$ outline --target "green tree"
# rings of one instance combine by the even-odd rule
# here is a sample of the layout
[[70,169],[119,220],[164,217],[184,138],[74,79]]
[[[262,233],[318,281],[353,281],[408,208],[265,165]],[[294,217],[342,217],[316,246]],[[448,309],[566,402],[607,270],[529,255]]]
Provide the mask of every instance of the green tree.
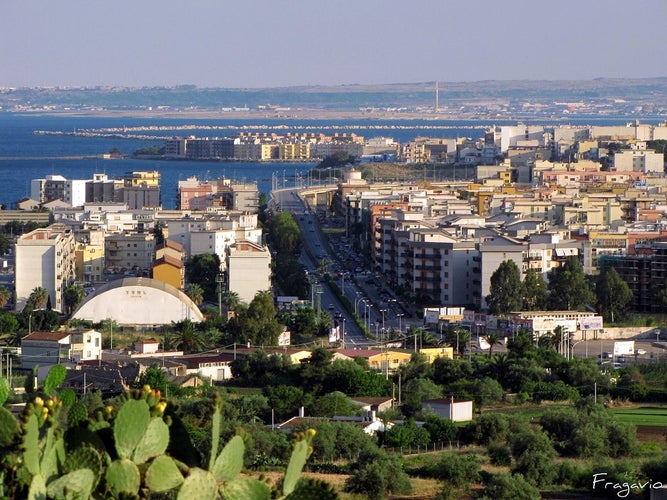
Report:
[[11,298],[11,293],[9,289],[2,285],[0,285],[0,309],[3,309],[7,304]]
[[431,379],[423,378],[416,378],[408,381],[403,387],[403,405],[402,410],[405,415],[412,415],[420,411],[422,406],[422,401],[426,399],[436,399],[442,397],[443,391],[442,387],[434,383]]
[[174,330],[176,346],[177,348],[189,353],[192,352],[198,352],[202,350],[206,347],[206,343],[202,334],[191,320],[187,319],[172,324]]
[[436,478],[457,488],[469,489],[470,485],[479,481],[480,475],[480,462],[476,455],[472,454],[460,455],[456,453],[444,453],[438,463]]
[[6,235],[2,234],[0,234],[0,255],[6,255],[11,247],[11,243],[9,239]]
[[403,469],[403,465],[398,455],[389,454],[377,448],[367,450],[360,454],[359,459],[352,467],[355,472],[346,480],[344,488],[346,492],[361,494],[370,500],[381,500],[386,498],[388,494],[403,495],[411,493],[412,487],[408,476]]
[[493,476],[489,482],[487,483],[481,498],[485,500],[538,500],[541,498],[540,491],[534,485],[530,483],[520,474],[500,474]]
[[28,299],[26,306],[29,310],[39,309],[43,309],[46,305],[48,301],[49,297],[48,291],[42,287],[35,287],[32,291]]
[[202,287],[197,283],[191,283],[188,287],[187,291],[187,295],[194,303],[194,304],[198,306],[202,304],[204,300],[204,291]]
[[300,253],[302,246],[302,239],[301,230],[291,214],[288,212],[275,212],[271,218],[269,225],[270,236],[277,253],[286,253],[296,255]]
[[546,307],[547,299],[547,286],[539,273],[532,269],[529,269],[524,278],[522,286],[523,298],[522,302],[524,310],[530,311],[537,310],[541,310]]
[[140,388],[147,385],[154,389],[160,390],[164,395],[167,387],[167,381],[166,372],[160,368],[157,364],[155,364],[145,370],[141,375],[137,383],[137,387]]
[[597,280],[595,291],[596,293],[598,310],[605,319],[613,323],[617,319],[622,318],[625,314],[632,301],[633,295],[631,290],[627,283],[620,277],[615,269],[612,267],[600,274]]
[[490,359],[493,355],[493,350],[496,345],[500,345],[502,343],[500,335],[494,332],[495,333],[490,333],[483,337],[486,342],[488,343],[489,347],[489,357]]
[[428,445],[430,441],[430,435],[428,431],[422,427],[418,426],[414,420],[411,418],[400,424],[393,425],[384,435],[385,445],[397,448],[420,447],[424,447]]
[[204,299],[210,301],[217,301],[217,284],[216,279],[220,272],[220,260],[217,254],[199,254],[191,257],[186,263],[186,279],[189,284],[196,283],[204,290]]
[[587,305],[595,304],[595,297],[588,284],[581,264],[577,257],[570,257],[560,266],[553,269],[549,272],[548,290],[549,292],[547,303],[549,310],[581,310]]
[[72,313],[84,299],[86,295],[84,288],[80,285],[76,284],[73,284],[66,287],[64,291],[63,298],[64,303],[65,307],[65,314],[71,315]]
[[486,298],[487,305],[490,313],[498,315],[505,314],[509,312],[519,310],[522,305],[522,293],[521,274],[519,269],[513,260],[507,260],[502,262],[490,278],[490,293]]
[[439,443],[450,442],[456,438],[458,429],[455,423],[448,419],[442,418],[435,415],[428,415],[423,426],[429,434],[431,443]]
[[19,327],[19,322],[15,314],[10,312],[0,312],[0,334],[5,335],[13,333],[18,331]]

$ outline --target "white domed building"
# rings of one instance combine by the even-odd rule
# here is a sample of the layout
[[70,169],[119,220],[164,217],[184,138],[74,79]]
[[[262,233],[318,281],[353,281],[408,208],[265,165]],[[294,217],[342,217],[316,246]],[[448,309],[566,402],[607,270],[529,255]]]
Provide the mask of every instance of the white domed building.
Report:
[[98,323],[106,319],[114,319],[120,326],[137,327],[152,327],[187,320],[197,323],[203,321],[202,313],[192,300],[184,293],[171,285],[161,281],[149,278],[127,278],[113,281],[100,287],[97,291],[86,298],[72,315],[72,319],[77,319]]

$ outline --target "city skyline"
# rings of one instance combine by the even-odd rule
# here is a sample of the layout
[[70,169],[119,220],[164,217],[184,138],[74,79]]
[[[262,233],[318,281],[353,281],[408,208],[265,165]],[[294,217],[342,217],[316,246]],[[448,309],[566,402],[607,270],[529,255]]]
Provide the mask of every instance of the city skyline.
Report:
[[0,86],[168,86],[191,84],[201,87],[264,88],[309,85],[339,85],[403,83],[434,81],[529,80],[587,80],[597,78],[646,78],[664,76],[664,70],[657,65],[667,38],[661,21],[666,8],[661,0],[638,0],[629,9],[626,2],[611,0],[603,4],[565,0],[554,5],[512,0],[499,5],[485,0],[475,4],[475,11],[464,5],[419,0],[389,4],[375,0],[356,2],[348,0],[315,6],[303,0],[278,3],[261,0],[233,4],[204,0],[194,4],[170,1],[95,3],[73,0],[64,4],[40,1],[5,4],[0,22],[0,42],[5,49],[0,52]]

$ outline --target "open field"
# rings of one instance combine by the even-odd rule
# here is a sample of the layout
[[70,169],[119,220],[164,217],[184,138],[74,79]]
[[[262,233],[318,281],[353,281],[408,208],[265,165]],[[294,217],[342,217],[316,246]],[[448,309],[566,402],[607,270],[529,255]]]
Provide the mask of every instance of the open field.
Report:
[[638,406],[640,407],[616,409],[612,411],[619,422],[631,423],[638,426],[667,427],[667,407],[661,406]]

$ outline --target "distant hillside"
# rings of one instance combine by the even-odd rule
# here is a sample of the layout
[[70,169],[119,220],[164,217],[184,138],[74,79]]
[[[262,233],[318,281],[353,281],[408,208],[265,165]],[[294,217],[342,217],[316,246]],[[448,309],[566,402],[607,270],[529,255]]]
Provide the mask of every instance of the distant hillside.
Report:
[[[175,87],[125,88],[98,87],[94,88],[25,88],[0,90],[0,105],[3,110],[20,110],[24,105],[33,108],[53,107],[57,109],[75,108],[80,109],[99,107],[109,110],[131,110],[151,108],[163,108],[187,110],[215,110],[223,108],[300,108],[330,110],[357,110],[361,108],[413,108],[433,106],[435,101],[435,82],[378,85],[303,86],[299,87],[248,89],[200,88],[189,85]],[[569,102],[609,100],[667,108],[667,78],[633,79],[601,79],[578,81],[517,80],[513,81],[492,80],[473,82],[438,82],[440,105],[453,106],[459,103],[468,104],[488,101],[546,103],[557,101]]]

